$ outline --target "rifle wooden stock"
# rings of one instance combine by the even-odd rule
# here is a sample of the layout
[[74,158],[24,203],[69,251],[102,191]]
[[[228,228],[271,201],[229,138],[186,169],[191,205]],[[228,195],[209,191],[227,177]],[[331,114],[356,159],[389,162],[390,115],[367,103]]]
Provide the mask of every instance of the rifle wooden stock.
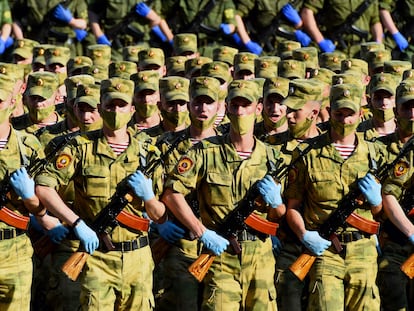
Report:
[[148,232],[150,223],[148,219],[143,218],[129,213],[123,210],[122,210],[116,218],[117,222],[118,221],[129,228],[141,231],[144,231]]
[[245,220],[244,222],[250,227],[254,229],[259,232],[266,234],[275,236],[276,235],[277,229],[279,226],[277,223],[271,222],[261,217],[254,213],[251,213]]
[[363,232],[370,234],[378,234],[380,225],[379,222],[373,221],[365,218],[355,213],[351,213],[346,220],[347,223]]
[[18,214],[14,212],[7,208],[7,207],[3,206],[0,210],[0,220],[11,226],[15,227],[15,228],[23,230],[27,230],[28,228],[29,221],[29,217]]
[[302,253],[297,259],[289,268],[293,274],[297,275],[296,276],[299,280],[303,281],[306,276],[311,268],[313,264],[316,259],[316,256],[307,252],[306,253]]
[[414,254],[412,254],[401,266],[401,270],[411,279],[413,279],[414,275]]
[[84,266],[89,255],[88,253],[82,251],[78,251],[74,253],[73,253],[70,257],[64,264],[61,269],[72,281],[76,281],[83,267]]
[[37,239],[31,244],[33,245],[34,253],[41,259],[45,258],[46,256],[52,252],[57,248],[57,244],[53,243],[49,237],[50,236],[48,236],[44,234]]
[[158,237],[151,245],[151,249],[154,262],[155,266],[156,264],[157,266],[166,255],[171,247],[171,244],[161,237]]
[[197,282],[202,282],[202,281],[207,273],[214,260],[216,256],[214,254],[210,253],[203,253],[189,266],[188,271],[199,281]]
[[410,217],[414,217],[414,208],[412,208],[409,212],[407,216]]

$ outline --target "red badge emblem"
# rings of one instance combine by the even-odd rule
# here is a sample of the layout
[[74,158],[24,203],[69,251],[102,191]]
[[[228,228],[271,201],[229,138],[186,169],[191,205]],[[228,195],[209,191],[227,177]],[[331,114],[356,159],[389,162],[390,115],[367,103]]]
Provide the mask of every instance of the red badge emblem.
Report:
[[179,173],[182,174],[186,172],[191,169],[193,165],[193,161],[189,158],[185,156],[183,157],[182,157],[178,163],[177,168]]

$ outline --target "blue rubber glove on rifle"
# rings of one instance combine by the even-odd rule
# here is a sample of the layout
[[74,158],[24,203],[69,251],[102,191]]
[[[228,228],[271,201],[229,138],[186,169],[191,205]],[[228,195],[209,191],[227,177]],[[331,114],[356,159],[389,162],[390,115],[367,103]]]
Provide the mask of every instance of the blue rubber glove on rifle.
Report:
[[86,30],[80,29],[74,29],[74,30],[76,37],[76,38],[78,42],[82,42],[87,35],[88,34]]
[[138,15],[142,17],[146,17],[149,13],[151,10],[151,8],[147,6],[144,2],[139,2],[141,3],[137,3],[135,7],[135,11]]
[[318,256],[322,255],[325,250],[331,245],[331,241],[329,241],[321,237],[317,231],[306,231],[303,237],[302,242],[311,252]]
[[413,235],[409,236],[408,241],[409,239],[410,243],[414,245],[414,234],[411,234]]
[[231,37],[232,37],[234,41],[237,46],[242,46],[243,44],[241,39],[237,32],[234,32]]
[[232,33],[231,25],[229,24],[222,23],[221,25],[220,23],[220,28],[222,32],[226,35],[231,35]]
[[213,252],[217,256],[224,252],[229,244],[229,241],[219,235],[214,231],[207,229],[206,230],[200,238],[200,240],[204,245],[207,248]]
[[14,44],[14,40],[13,38],[9,36],[6,40],[5,43],[5,47],[6,49],[10,47]]
[[6,46],[5,47],[6,42],[1,38],[0,39],[0,55],[1,55],[5,52]]
[[53,242],[57,244],[58,244],[67,236],[69,232],[68,228],[67,228],[60,223],[57,223],[55,227],[54,228],[47,231],[46,233],[52,241]]
[[30,227],[34,229],[35,231],[43,233],[44,231],[43,227],[39,224],[35,216],[31,214],[30,215],[30,219],[29,223]]
[[146,178],[144,174],[141,171],[137,170],[136,172],[131,175],[128,179],[128,184],[131,188],[137,197],[138,197],[145,202],[155,197],[153,190],[152,181],[150,178]]
[[55,18],[60,21],[65,23],[69,23],[73,18],[73,17],[69,9],[64,8],[61,4],[58,4],[55,9],[53,13],[54,18]]
[[89,254],[92,254],[99,246],[99,240],[96,234],[92,229],[87,226],[83,220],[80,220],[78,224],[73,228],[75,234],[81,242],[85,249]]
[[397,32],[392,35],[394,40],[395,41],[397,46],[401,52],[405,50],[409,45],[407,40],[406,39],[400,32]]
[[259,44],[255,42],[250,40],[244,45],[247,50],[251,53],[253,53],[257,55],[260,55],[262,52],[262,48]]
[[336,47],[332,41],[328,39],[322,39],[318,44],[322,52],[331,52],[335,51]]
[[368,173],[368,174],[358,181],[358,186],[364,195],[368,203],[372,206],[377,206],[382,203],[381,190],[381,184],[377,182],[375,178],[372,174]]
[[295,36],[297,41],[300,42],[302,47],[307,47],[311,43],[312,39],[304,32],[300,30],[296,30],[295,32]]
[[153,27],[152,26],[151,30],[162,42],[166,42],[167,40],[167,38],[158,25],[157,25]]
[[260,193],[265,203],[272,207],[272,208],[276,208],[283,203],[281,196],[281,184],[277,184],[270,175],[266,175],[264,178],[259,181],[258,182],[257,186]]
[[13,188],[17,195],[21,197],[23,200],[28,199],[34,196],[35,194],[35,185],[34,181],[28,174],[25,168],[21,166],[21,168],[15,171],[10,177],[10,182]]
[[107,38],[105,34],[103,34],[97,38],[97,42],[98,44],[102,44],[106,45],[111,46],[111,43],[108,38]]
[[289,3],[282,7],[282,12],[286,19],[290,22],[295,26],[301,23],[301,18],[295,8]]
[[176,242],[178,240],[184,237],[185,231],[171,221],[168,220],[161,224],[156,224],[156,227],[161,237],[167,241],[172,244]]

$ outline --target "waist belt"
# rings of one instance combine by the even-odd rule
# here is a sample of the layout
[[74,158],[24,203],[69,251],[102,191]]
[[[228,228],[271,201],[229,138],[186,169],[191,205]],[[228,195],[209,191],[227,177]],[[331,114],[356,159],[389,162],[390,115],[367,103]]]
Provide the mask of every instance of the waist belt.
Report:
[[251,233],[246,230],[244,230],[239,233],[238,232],[237,239],[239,241],[255,241],[259,238],[256,235]]
[[0,229],[0,240],[5,240],[14,238],[21,235],[25,233],[25,231],[20,229]]
[[344,244],[355,241],[357,241],[364,238],[370,238],[370,235],[365,233],[362,233],[357,231],[353,231],[351,232],[344,232],[337,235],[339,241]]
[[134,240],[130,241],[118,242],[114,242],[113,244],[115,248],[114,251],[118,251],[125,252],[133,251],[149,245],[149,243],[148,236],[142,236]]

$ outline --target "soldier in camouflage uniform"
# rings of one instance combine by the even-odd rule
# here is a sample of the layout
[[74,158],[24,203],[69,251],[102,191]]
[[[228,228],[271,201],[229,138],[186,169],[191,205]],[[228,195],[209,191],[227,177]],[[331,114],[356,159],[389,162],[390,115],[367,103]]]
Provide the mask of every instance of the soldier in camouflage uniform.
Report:
[[[37,177],[37,193],[42,203],[52,212],[73,228],[74,233],[89,256],[80,279],[82,285],[80,300],[82,308],[90,310],[111,309],[151,310],[154,306],[152,291],[152,275],[153,263],[150,251],[147,232],[131,228],[123,224],[115,227],[109,234],[115,248],[110,252],[99,240],[95,232],[89,227],[99,213],[108,203],[119,183],[125,183],[135,195],[132,201],[124,208],[125,212],[141,217],[144,209],[155,222],[165,219],[165,206],[155,198],[153,187],[158,194],[162,190],[161,167],[157,167],[150,173],[153,178],[154,184],[150,178],[146,178],[142,172],[151,159],[157,159],[159,152],[157,148],[145,142],[147,136],[135,136],[133,132],[127,130],[127,124],[133,113],[132,99],[133,91],[133,82],[119,78],[113,78],[101,82],[99,109],[103,119],[103,129],[86,134],[71,141]],[[54,190],[67,184],[71,179],[75,183],[75,196],[73,207],[69,208]]]
[[[414,307],[413,302],[409,297],[410,280],[400,269],[401,264],[414,252],[414,231],[413,218],[406,215],[412,207],[413,175],[413,152],[412,150],[394,166],[383,186],[383,202],[385,214],[388,218],[383,225],[381,234],[382,256],[379,262],[378,282],[383,310],[410,310]],[[380,139],[387,147],[390,163],[394,159],[405,142],[412,138],[414,131],[413,125],[414,83],[410,81],[404,81],[397,87],[396,98],[396,116],[398,127],[396,132]]]
[[382,166],[385,157],[379,145],[364,141],[363,137],[354,133],[361,117],[360,107],[362,91],[358,85],[343,84],[331,87],[330,130],[312,140],[312,149],[296,161],[299,152],[294,153],[292,159],[295,163],[289,174],[288,189],[284,192],[288,202],[287,220],[290,226],[302,243],[317,257],[310,271],[309,310],[379,310],[379,302],[378,289],[375,283],[377,272],[377,259],[376,240],[372,232],[365,232],[346,224],[338,228],[336,232],[340,243],[345,246],[340,253],[331,245],[331,241],[324,239],[317,231],[347,193],[358,187],[366,200],[354,212],[363,217],[372,220],[382,209],[381,186],[368,171]]
[[[237,238],[242,247],[242,254],[236,254],[228,241],[216,232],[225,217],[234,210],[254,182],[260,180],[257,185],[266,205],[264,209],[272,219],[283,215],[285,209],[281,199],[280,188],[267,173],[269,162],[275,163],[278,153],[254,138],[253,133],[255,116],[261,111],[257,103],[260,95],[255,81],[235,80],[230,84],[227,100],[227,110],[231,125],[229,134],[207,138],[181,158],[167,181],[163,200],[179,221],[185,225],[195,237],[199,238],[206,248],[217,256],[204,279],[204,290],[202,310],[276,310],[276,293],[273,281],[274,265],[271,242],[267,236],[261,236],[249,229],[242,231]],[[197,199],[199,203],[201,223],[183,197],[198,188]],[[266,214],[259,213],[262,218]]]

